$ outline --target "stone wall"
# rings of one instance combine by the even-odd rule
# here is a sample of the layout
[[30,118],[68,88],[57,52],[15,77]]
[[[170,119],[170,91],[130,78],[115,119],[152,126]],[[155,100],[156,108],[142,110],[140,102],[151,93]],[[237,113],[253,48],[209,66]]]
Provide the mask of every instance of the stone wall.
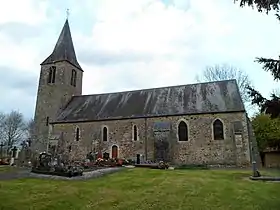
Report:
[[[155,160],[155,144],[158,134],[154,135],[154,122],[171,122],[171,127],[167,134],[169,146],[168,149],[169,157],[169,161],[175,164],[209,164],[213,165],[217,164],[238,165],[248,165],[250,161],[250,157],[248,137],[246,117],[245,113],[225,113],[221,114],[214,114],[194,115],[136,119],[92,122],[79,123],[75,124],[57,124],[53,125],[53,134],[57,135],[63,133],[66,148],[71,146],[70,156],[74,159],[84,158],[88,152],[101,150],[102,153],[107,152],[111,155],[112,153],[111,149],[114,144],[119,147],[119,157],[136,159],[137,154],[141,154],[145,160]],[[213,140],[213,133],[212,124],[215,119],[220,119],[223,123],[225,140]],[[178,142],[178,135],[177,128],[180,120],[184,120],[188,126],[188,132],[189,140],[185,142]],[[102,129],[105,125],[108,129],[108,142],[102,142]],[[133,126],[136,125],[138,130],[138,141],[133,141]],[[79,141],[75,141],[75,132],[77,125],[81,132]],[[240,127],[238,131],[234,130],[233,122],[239,122]]]
[[264,163],[265,167],[272,168],[280,168],[280,151],[278,151],[273,152],[266,152],[264,155]]
[[[43,151],[46,150],[46,143],[48,138],[49,132],[48,134],[49,128],[47,124],[47,116],[49,122],[53,121],[57,116],[57,112],[58,114],[65,105],[66,105],[73,95],[81,95],[82,91],[82,71],[78,69],[66,61],[61,61],[63,62],[58,62],[51,65],[42,65],[41,69],[39,82],[37,96],[34,121],[35,119],[35,137],[36,141],[32,143],[33,152],[35,150]],[[56,70],[55,83],[51,84],[48,84],[49,67],[55,66]],[[71,80],[72,69],[75,69],[77,72],[77,82],[76,87],[72,86],[70,82]]]

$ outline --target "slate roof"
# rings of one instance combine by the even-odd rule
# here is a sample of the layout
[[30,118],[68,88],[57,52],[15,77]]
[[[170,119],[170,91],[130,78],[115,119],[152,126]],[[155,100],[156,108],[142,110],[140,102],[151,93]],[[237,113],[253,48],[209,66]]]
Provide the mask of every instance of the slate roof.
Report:
[[68,20],[66,20],[57,42],[53,51],[51,55],[44,60],[40,65],[49,64],[59,61],[67,61],[69,62],[78,68],[82,70],[82,69],[77,60],[75,51],[73,43],[69,25]]
[[54,123],[107,120],[150,117],[179,115],[198,114],[208,113],[241,112],[245,111],[245,109],[241,98],[237,84],[235,80],[227,80],[222,81],[185,85],[140,90],[112,93],[87,95],[73,96],[66,107],[59,115]]

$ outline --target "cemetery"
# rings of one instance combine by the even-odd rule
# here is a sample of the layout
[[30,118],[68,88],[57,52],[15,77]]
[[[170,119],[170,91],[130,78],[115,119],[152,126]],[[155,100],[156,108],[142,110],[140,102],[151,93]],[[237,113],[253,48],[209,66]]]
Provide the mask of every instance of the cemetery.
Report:
[[[100,177],[95,175],[99,173],[105,174],[118,171],[126,168],[130,168],[163,169],[163,170],[170,169],[174,169],[178,170],[183,169],[192,169],[197,170],[214,169],[218,166],[196,165],[182,165],[172,166],[162,158],[156,161],[143,161],[127,159],[115,158],[109,158],[109,154],[105,152],[104,154],[90,152],[82,161],[71,160],[65,154],[52,151],[53,152],[42,152],[36,155],[32,154],[31,149],[23,144],[20,152],[15,146],[10,151],[4,158],[3,154],[3,150],[0,154],[0,166],[13,167],[23,169],[28,173],[25,173],[25,177],[36,177],[53,178],[58,176],[68,178],[80,177],[80,179],[95,177]],[[253,162],[252,167],[252,172],[248,173],[248,179],[266,181],[280,181],[280,177],[276,176],[264,176],[259,172],[259,168],[257,167],[256,162]],[[226,166],[220,166],[224,168]],[[60,151],[59,149],[55,151]],[[1,173],[0,178],[1,180]]]
[[[24,178],[29,177],[38,178],[61,179],[61,178],[74,180],[81,179],[88,179],[92,177],[98,177],[102,175],[108,174],[119,171],[126,168],[132,168],[137,167],[141,168],[162,169],[166,169],[171,168],[167,162],[163,161],[154,162],[150,161],[142,162],[135,161],[130,159],[110,158],[108,153],[100,154],[91,152],[81,161],[70,160],[66,154],[54,152],[57,151],[62,151],[58,149],[56,150],[50,150],[50,152],[42,152],[39,154],[33,154],[29,145],[23,142],[19,152],[19,148],[13,147],[9,152],[4,155],[2,149],[0,155],[0,167],[5,171],[10,172],[10,168],[19,169],[25,173],[10,176],[11,179],[18,178]],[[6,179],[8,179],[8,174],[2,174]],[[1,173],[0,175],[0,181],[1,179]]]
[[[68,156],[62,153],[51,150],[34,155],[28,146],[22,143],[21,148],[13,147],[8,154],[1,153],[1,160],[5,160],[5,165],[0,165],[0,201],[2,209],[70,209],[83,209],[85,206],[90,209],[109,209],[114,206],[118,209],[149,209],[156,202],[157,208],[164,209],[172,208],[180,209],[182,204],[190,207],[194,205],[199,209],[216,207],[220,209],[225,209],[230,205],[234,209],[250,209],[250,205],[244,198],[251,199],[255,206],[275,209],[278,204],[278,194],[280,186],[276,178],[280,175],[279,171],[268,171],[258,167],[254,164],[252,169],[238,169],[234,168],[222,169],[213,168],[200,165],[188,165],[174,166],[163,160],[151,161],[139,161],[139,159],[131,160],[117,158],[113,159],[109,157],[108,153],[101,154],[92,152],[86,155],[83,161],[70,160]],[[262,179],[262,182],[252,180]]]

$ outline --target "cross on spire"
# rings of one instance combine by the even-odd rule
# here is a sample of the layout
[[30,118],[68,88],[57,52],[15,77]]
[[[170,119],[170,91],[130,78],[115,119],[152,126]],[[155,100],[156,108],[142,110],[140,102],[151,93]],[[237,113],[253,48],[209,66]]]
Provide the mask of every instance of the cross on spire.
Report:
[[70,13],[68,8],[66,11],[66,19],[70,18],[69,17],[69,15]]

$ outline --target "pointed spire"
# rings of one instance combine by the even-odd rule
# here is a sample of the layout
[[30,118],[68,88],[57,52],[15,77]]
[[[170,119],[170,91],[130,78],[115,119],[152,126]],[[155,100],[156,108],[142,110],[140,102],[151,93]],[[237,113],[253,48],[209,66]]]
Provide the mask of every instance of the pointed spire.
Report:
[[67,61],[69,62],[78,68],[82,70],[82,69],[77,60],[71,35],[70,29],[68,21],[68,16],[61,32],[57,42],[53,51],[51,55],[41,63],[41,65],[53,63],[57,61]]

